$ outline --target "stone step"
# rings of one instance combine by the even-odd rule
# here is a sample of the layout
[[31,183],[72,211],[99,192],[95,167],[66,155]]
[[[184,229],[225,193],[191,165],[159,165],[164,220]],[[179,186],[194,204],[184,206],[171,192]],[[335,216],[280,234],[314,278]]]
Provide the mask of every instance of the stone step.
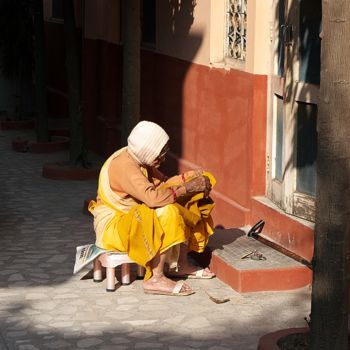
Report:
[[[276,291],[289,290],[303,287],[311,283],[312,275],[312,271],[307,267],[297,261],[262,243],[253,238],[246,237],[246,228],[243,229],[235,228],[233,229],[216,229],[215,234],[211,237],[208,245],[210,253],[210,268],[216,274],[218,278],[238,292]],[[254,260],[249,257],[242,259],[242,257],[254,251],[263,256],[266,260]]]

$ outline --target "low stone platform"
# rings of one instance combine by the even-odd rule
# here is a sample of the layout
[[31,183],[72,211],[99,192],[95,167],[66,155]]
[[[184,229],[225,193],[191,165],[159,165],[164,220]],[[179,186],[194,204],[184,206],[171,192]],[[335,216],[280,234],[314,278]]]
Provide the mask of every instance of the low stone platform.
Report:
[[[246,237],[246,229],[216,229],[215,234],[210,238],[209,247],[211,252],[210,263],[210,267],[216,274],[218,278],[239,292],[274,291],[290,290],[306,286],[311,283],[312,271],[302,264],[253,238]],[[241,259],[246,255],[255,251],[267,259],[265,260],[253,260],[249,258]]]

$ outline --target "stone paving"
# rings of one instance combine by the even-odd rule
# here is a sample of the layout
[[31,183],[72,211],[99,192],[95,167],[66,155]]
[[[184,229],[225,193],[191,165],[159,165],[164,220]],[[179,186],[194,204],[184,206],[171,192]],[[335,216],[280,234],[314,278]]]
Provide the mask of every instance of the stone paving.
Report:
[[[142,292],[141,281],[136,280],[128,286],[121,286],[113,293],[105,293],[104,284],[92,283],[88,269],[72,276],[75,247],[94,241],[91,218],[83,212],[83,201],[96,192],[96,181],[56,181],[41,177],[42,163],[68,159],[68,153],[62,152],[48,155],[12,152],[11,140],[24,131],[0,131],[0,171],[2,206],[0,222],[0,242],[1,246],[0,261],[0,350],[11,349],[27,350],[46,349],[99,349],[103,350],[142,349],[157,349],[180,350],[193,349],[224,350],[228,349],[243,350],[256,349],[259,338],[264,334],[283,328],[305,326],[304,318],[310,313],[310,291],[308,287],[296,291],[251,293],[240,295],[218,280],[192,280],[188,282],[197,293],[187,297],[175,297],[147,295]],[[220,304],[213,302],[209,295],[219,298],[230,298],[228,302]]]

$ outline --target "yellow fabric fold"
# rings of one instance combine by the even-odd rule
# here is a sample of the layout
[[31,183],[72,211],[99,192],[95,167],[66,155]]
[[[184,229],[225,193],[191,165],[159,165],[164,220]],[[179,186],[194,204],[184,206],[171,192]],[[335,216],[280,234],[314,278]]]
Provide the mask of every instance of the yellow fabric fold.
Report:
[[[101,170],[99,179],[98,192],[99,202],[91,201],[88,208],[94,216],[94,227],[96,234],[96,245],[107,250],[126,252],[132,260],[146,268],[145,281],[152,276],[151,261],[155,256],[166,251],[171,247],[184,242],[188,242],[189,250],[202,252],[207,244],[209,236],[213,233],[213,225],[210,215],[215,203],[199,194],[188,198],[182,203],[174,203],[161,208],[153,209],[139,203],[131,197],[123,198],[111,190],[109,183],[108,167],[112,159],[118,155],[123,149],[116,152],[106,161]],[[216,183],[214,178],[209,172],[211,182],[212,186]]]

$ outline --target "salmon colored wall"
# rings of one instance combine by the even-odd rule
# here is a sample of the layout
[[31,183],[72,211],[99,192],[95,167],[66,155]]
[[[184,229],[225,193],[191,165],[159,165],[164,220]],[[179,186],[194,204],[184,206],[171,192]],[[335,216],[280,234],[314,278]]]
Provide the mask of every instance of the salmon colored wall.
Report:
[[[154,101],[156,120],[167,129],[171,137],[171,147],[181,168],[202,167],[212,171],[217,179],[214,196],[216,200],[218,209],[215,214],[216,222],[224,226],[241,225],[248,223],[251,198],[252,194],[265,194],[265,163],[266,76],[259,76],[234,70],[213,69],[166,56],[154,54],[154,89],[143,90],[143,94],[151,92],[150,99]],[[260,172],[260,176],[255,175]]]
[[303,224],[302,222],[290,217],[280,210],[272,207],[261,201],[253,198],[252,203],[252,222],[256,222],[261,219],[264,219],[265,223],[263,233],[265,237],[277,243],[281,246],[293,252],[307,260],[311,261],[313,255],[314,235],[314,228],[310,225]]

